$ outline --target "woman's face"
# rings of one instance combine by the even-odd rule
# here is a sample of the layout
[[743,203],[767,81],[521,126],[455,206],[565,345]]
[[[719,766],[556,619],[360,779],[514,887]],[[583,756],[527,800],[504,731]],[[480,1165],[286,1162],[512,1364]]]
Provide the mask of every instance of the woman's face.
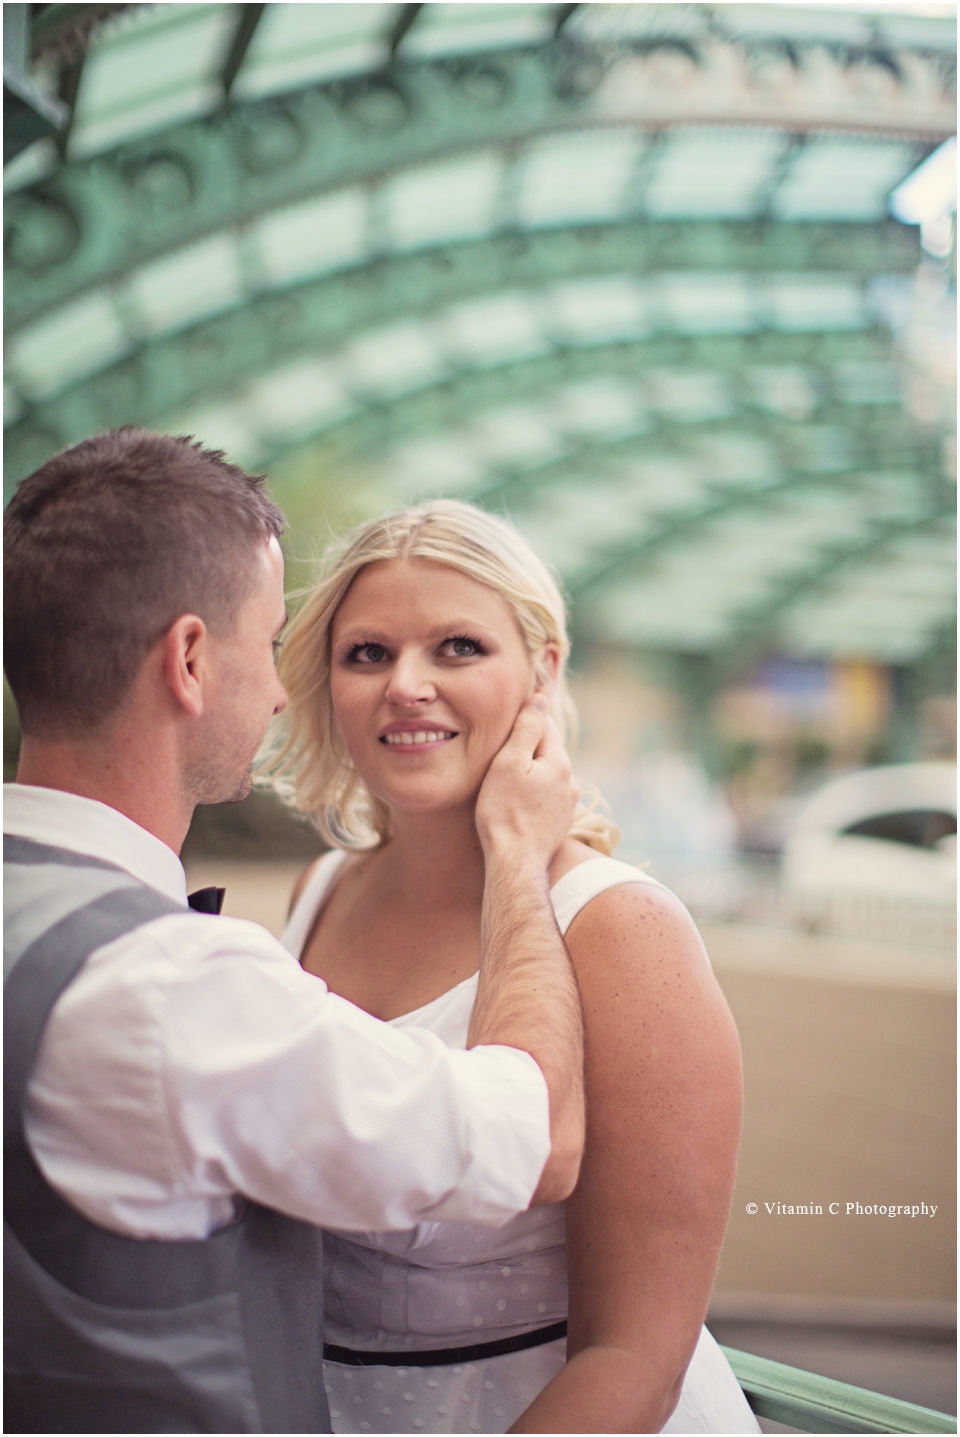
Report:
[[[435,562],[415,559],[372,563],[357,575],[340,605],[331,628],[331,685],[334,714],[353,762],[370,791],[391,807],[412,812],[441,811],[473,801],[493,756],[507,738],[522,704],[535,690],[532,663],[513,612],[497,592],[454,569]],[[548,645],[544,657],[552,669],[559,660],[556,646]]]

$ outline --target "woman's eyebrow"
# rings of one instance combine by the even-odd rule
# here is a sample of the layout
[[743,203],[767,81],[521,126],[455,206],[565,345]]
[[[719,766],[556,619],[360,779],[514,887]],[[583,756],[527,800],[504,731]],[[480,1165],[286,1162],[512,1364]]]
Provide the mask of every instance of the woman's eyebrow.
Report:
[[459,630],[474,630],[488,635],[492,632],[487,625],[473,617],[461,617],[450,619],[434,626],[427,632],[431,638],[440,635],[452,635]]
[[[457,637],[462,631],[469,632],[475,631],[489,637],[492,632],[488,626],[474,618],[455,617],[432,626],[424,631],[424,637],[430,641],[440,637]],[[355,625],[339,633],[333,641],[336,644],[361,637],[368,642],[395,642],[393,638],[384,631],[374,626]]]
[[362,625],[356,625],[339,633],[332,642],[339,643],[347,639],[355,639],[362,636],[365,640],[381,642],[386,637],[382,631],[374,627]]

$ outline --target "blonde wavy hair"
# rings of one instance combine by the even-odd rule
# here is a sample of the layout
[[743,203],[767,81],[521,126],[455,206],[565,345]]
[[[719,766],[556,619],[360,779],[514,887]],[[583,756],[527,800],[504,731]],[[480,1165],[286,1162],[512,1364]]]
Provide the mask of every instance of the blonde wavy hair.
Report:
[[[308,593],[285,638],[279,664],[280,676],[289,696],[289,707],[276,723],[259,774],[291,806],[311,816],[325,839],[337,848],[373,849],[390,838],[390,809],[366,788],[348,753],[334,716],[331,692],[330,631],[334,615],[356,575],[368,565],[397,559],[422,559],[446,565],[493,589],[510,605],[524,639],[538,684],[550,677],[542,656],[546,644],[557,644],[561,657],[550,710],[567,744],[576,736],[576,712],[566,687],[564,668],[569,652],[563,598],[549,570],[515,528],[503,520],[458,500],[434,500],[364,523],[332,545],[326,554],[320,579]],[[578,804],[569,835],[608,855],[619,840],[619,830],[601,808],[596,794],[589,805]]]

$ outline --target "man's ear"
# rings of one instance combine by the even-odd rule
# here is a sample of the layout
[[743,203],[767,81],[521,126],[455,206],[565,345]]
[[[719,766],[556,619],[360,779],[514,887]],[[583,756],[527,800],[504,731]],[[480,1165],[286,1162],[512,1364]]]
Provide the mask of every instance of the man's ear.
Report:
[[162,668],[163,677],[175,703],[193,719],[202,716],[204,705],[204,687],[208,677],[209,659],[209,635],[203,620],[193,613],[180,617],[173,623],[163,639]]

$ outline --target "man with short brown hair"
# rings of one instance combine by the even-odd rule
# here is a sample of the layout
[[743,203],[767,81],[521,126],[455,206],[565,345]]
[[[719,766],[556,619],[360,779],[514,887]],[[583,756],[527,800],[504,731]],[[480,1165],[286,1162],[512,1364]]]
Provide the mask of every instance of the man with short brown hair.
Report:
[[84,442],[50,460],[20,486],[6,513],[5,614],[8,671],[24,730],[18,782],[6,789],[5,840],[5,1073],[8,1359],[7,1432],[330,1431],[322,1383],[319,1227],[406,1230],[427,1219],[500,1224],[533,1201],[558,1201],[575,1185],[583,1134],[579,1000],[546,892],[546,864],[568,826],[575,796],[568,762],[537,701],[526,707],[483,784],[497,833],[483,831],[488,903],[500,917],[481,961],[480,992],[497,994],[475,1048],[454,1053],[425,1031],[390,1029],[329,992],[257,925],[191,912],[178,853],[196,804],[243,797],[266,724],[287,702],[272,657],[285,617],[279,512],[256,479],[190,440],[127,429]]

